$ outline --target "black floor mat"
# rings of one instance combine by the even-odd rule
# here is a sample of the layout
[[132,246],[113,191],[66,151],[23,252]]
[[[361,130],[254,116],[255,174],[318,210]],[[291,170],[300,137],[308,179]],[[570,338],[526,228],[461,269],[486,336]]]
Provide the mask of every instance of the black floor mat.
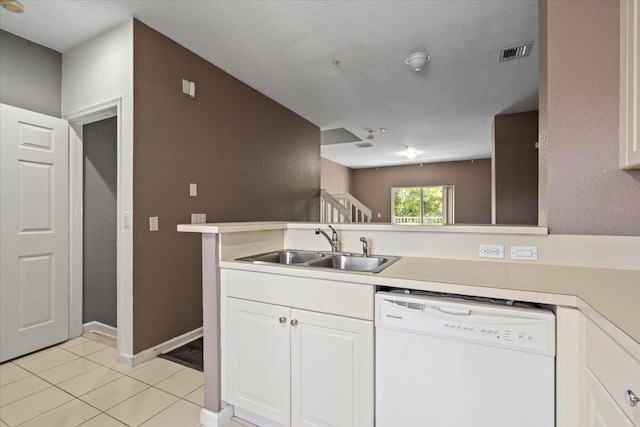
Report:
[[167,353],[158,356],[183,365],[203,372],[203,339],[202,337],[193,341]]

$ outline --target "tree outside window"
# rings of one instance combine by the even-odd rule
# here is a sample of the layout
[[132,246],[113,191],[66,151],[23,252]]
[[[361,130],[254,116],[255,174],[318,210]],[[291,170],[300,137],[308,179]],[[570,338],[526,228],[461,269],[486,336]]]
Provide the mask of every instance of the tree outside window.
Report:
[[428,187],[414,187],[392,188],[392,214],[393,222],[397,224],[427,224],[434,225],[449,224],[453,223],[453,186],[432,186]]

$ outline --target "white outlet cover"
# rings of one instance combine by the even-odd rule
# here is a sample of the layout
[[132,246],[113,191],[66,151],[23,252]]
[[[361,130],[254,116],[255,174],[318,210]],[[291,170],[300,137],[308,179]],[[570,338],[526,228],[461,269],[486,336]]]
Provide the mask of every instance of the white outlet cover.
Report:
[[504,245],[491,245],[481,244],[479,250],[479,256],[482,258],[489,258],[504,259]]
[[511,246],[511,259],[520,260],[537,261],[538,257],[537,256],[537,247],[533,246]]
[[158,231],[159,229],[158,217],[149,217],[149,223],[150,231]]
[[197,196],[197,184],[195,183],[190,183],[190,193],[189,195],[193,197]]

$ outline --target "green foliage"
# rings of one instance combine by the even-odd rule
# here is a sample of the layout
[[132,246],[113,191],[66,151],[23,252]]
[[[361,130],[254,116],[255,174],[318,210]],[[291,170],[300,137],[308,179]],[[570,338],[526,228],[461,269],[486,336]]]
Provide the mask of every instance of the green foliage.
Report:
[[420,188],[398,188],[394,190],[394,216],[399,217],[416,217],[420,218],[421,214],[420,203]]
[[393,190],[394,204],[394,214],[395,222],[417,224],[423,223],[434,224],[442,224],[443,208],[442,204],[443,198],[443,187],[410,187],[408,188],[396,188]]
[[[424,223],[442,223],[443,211],[443,187],[425,187],[423,190],[423,201]],[[440,220],[429,220],[428,217],[436,217]]]

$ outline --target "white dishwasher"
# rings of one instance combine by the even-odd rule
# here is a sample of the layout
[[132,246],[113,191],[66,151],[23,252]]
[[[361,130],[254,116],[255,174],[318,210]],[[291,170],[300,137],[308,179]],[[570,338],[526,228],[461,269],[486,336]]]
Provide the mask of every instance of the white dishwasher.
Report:
[[376,295],[376,427],[468,427],[552,427],[555,423],[555,316],[551,311],[535,308],[525,308],[420,295],[407,295],[379,291]]

